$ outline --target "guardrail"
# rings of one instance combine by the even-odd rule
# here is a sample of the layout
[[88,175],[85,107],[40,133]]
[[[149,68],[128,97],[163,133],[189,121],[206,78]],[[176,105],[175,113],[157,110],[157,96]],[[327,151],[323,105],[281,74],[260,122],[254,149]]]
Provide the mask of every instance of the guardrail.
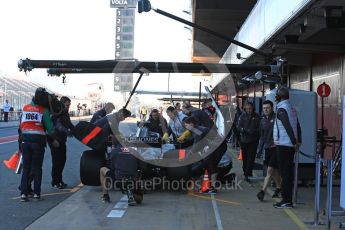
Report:
[[[8,117],[8,121],[18,121],[20,116],[21,112],[17,111],[11,111],[10,113],[9,111]],[[2,110],[0,113],[0,121],[3,122],[4,122],[4,113]]]

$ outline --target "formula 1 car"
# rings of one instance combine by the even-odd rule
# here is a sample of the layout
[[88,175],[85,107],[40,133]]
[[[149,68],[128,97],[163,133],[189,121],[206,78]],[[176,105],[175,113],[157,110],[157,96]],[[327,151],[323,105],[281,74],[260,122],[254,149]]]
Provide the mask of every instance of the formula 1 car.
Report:
[[[160,179],[164,178],[168,180],[187,181],[191,179],[200,177],[204,172],[204,163],[202,159],[196,162],[191,162],[186,159],[181,159],[181,152],[185,152],[185,149],[179,149],[180,144],[163,144],[158,133],[150,132],[144,127],[138,129],[136,134],[127,138],[117,147],[107,152],[106,148],[95,150],[87,150],[82,153],[80,164],[80,177],[83,184],[91,186],[100,186],[100,168],[106,166],[106,159],[109,158],[108,154],[131,154],[135,157],[138,166],[137,170],[142,180],[151,180],[159,178]],[[230,183],[234,179],[235,175],[231,173],[232,165],[232,161],[228,154],[224,153],[222,160],[218,163],[218,180],[224,183]],[[84,122],[82,126],[93,126],[93,124]],[[112,145],[108,140],[107,144],[108,148]],[[105,138],[101,134],[99,137]],[[96,141],[98,146],[100,141]],[[77,137],[79,139],[83,138]]]

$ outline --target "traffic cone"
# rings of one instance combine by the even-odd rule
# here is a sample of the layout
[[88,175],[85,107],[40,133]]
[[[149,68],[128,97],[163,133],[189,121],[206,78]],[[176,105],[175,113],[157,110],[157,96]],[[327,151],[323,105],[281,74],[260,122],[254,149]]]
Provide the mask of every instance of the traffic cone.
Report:
[[238,155],[238,160],[242,161],[243,160],[242,155],[242,150],[240,148],[239,157]]
[[208,172],[206,169],[205,172],[202,182],[201,187],[199,191],[199,193],[201,193],[205,192],[210,189],[210,182],[208,174]]
[[16,171],[16,168],[19,162],[20,157],[20,153],[18,151],[16,152],[11,156],[9,160],[4,160],[3,162],[6,166],[7,167],[11,170]]

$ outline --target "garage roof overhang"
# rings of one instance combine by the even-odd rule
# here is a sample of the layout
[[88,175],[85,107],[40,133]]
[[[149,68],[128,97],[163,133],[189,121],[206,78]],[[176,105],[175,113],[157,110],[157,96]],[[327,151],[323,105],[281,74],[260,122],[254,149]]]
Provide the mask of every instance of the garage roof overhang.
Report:
[[[258,0],[240,0],[242,1],[234,0],[194,0],[193,2],[194,22],[199,25],[233,38],[236,34],[254,6]],[[194,62],[219,62],[219,61],[230,44],[229,42],[197,29],[194,29],[193,59]]]

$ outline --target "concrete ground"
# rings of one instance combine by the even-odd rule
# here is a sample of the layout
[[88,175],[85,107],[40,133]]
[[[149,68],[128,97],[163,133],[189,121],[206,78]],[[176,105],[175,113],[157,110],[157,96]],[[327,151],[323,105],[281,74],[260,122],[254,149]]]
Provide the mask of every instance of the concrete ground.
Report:
[[[30,229],[170,229],[304,229],[324,229],[326,226],[316,226],[304,224],[308,221],[312,221],[314,217],[313,207],[314,201],[314,187],[300,187],[298,191],[298,202],[293,209],[278,210],[272,206],[277,200],[272,199],[270,194],[266,194],[264,202],[257,201],[256,195],[262,185],[262,180],[255,180],[250,184],[243,181],[241,162],[237,160],[237,152],[233,149],[228,150],[233,159],[234,166],[233,170],[238,176],[236,186],[229,186],[225,189],[220,189],[217,195],[212,196],[200,194],[195,192],[169,191],[151,191],[144,195],[144,200],[142,204],[134,207],[127,205],[126,197],[118,191],[110,191],[111,204],[102,203],[100,199],[101,194],[100,187],[92,187],[79,185],[78,179],[79,175],[78,157],[81,151],[81,145],[72,139],[69,144],[70,155],[65,173],[67,173],[66,177],[74,187],[62,192],[67,194],[55,193],[49,186],[49,161],[45,166],[45,182],[43,194],[44,201],[38,202],[29,202],[29,205],[21,204],[16,197],[18,180],[8,180],[15,176],[6,169],[2,170],[1,177],[6,180],[1,180],[4,188],[3,203],[13,213],[20,214],[14,209],[18,207],[29,215],[29,210],[35,210],[36,214],[31,217],[24,221],[20,217],[16,222],[14,218],[6,222],[18,223],[17,229],[23,229],[23,225]],[[16,149],[16,142],[3,144],[4,160]],[[339,210],[339,186],[333,186],[333,210]],[[326,221],[322,211],[325,207],[326,187],[321,187],[321,207],[320,220]],[[338,222],[345,221],[344,217],[332,217],[332,229],[338,229]],[[3,136],[14,136],[17,130],[13,129],[0,129]],[[262,175],[262,170],[256,170],[254,175]],[[339,180],[335,180],[334,185],[339,184]],[[54,197],[65,196],[61,200]],[[272,193],[273,187],[267,192]],[[133,125],[135,131],[135,123],[133,119]],[[5,209],[3,215],[7,215]]]
[[[212,196],[191,192],[153,191],[144,195],[144,200],[142,204],[134,207],[127,205],[126,197],[119,192],[111,191],[111,204],[102,203],[100,199],[101,193],[99,187],[84,187],[31,224],[27,229],[154,229],[278,229],[324,229],[326,226],[314,227],[303,222],[313,220],[313,211],[314,189],[311,187],[299,188],[299,203],[292,209],[277,210],[272,206],[278,199],[274,200],[267,193],[264,202],[259,202],[256,197],[261,185],[260,180],[251,184],[242,181],[241,168],[241,162],[234,160],[234,170],[238,176],[237,186],[219,191],[217,195]],[[333,218],[332,229],[338,229],[339,218]],[[337,207],[337,200],[338,189],[334,187],[334,207]],[[321,198],[325,197],[324,188],[322,188]],[[230,150],[232,156],[236,155],[235,150]],[[320,216],[324,221],[324,217],[321,212]],[[321,204],[325,203],[322,198]],[[257,174],[262,173],[257,170]]]

